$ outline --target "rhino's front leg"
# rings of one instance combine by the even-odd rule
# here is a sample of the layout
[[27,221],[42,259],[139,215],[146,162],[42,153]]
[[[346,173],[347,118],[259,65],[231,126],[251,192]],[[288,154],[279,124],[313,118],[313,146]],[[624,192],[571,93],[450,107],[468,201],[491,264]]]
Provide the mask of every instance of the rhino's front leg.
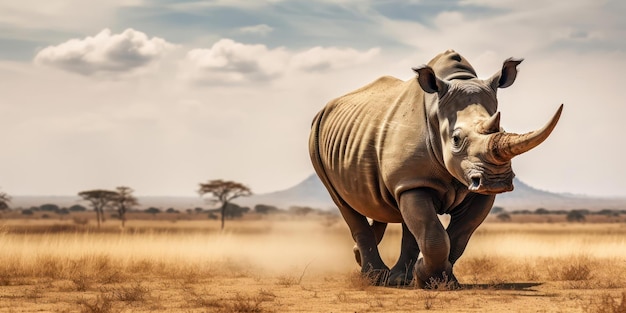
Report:
[[451,220],[447,230],[451,244],[449,260],[453,266],[463,253],[471,236],[474,232],[482,223],[489,213],[495,199],[495,195],[483,195],[474,193],[469,195],[462,203],[451,212]]
[[362,215],[347,205],[339,207],[341,213],[350,229],[353,238],[357,246],[360,257],[356,260],[360,262],[362,275],[366,277],[376,285],[386,285],[389,273],[389,268],[385,265],[380,256],[378,248],[378,241],[374,230],[370,225],[366,217]]
[[420,287],[426,287],[429,283],[445,281],[453,277],[452,270],[452,265],[449,260],[450,246],[449,238],[447,233],[437,216],[436,210],[432,196],[428,190],[418,189],[406,191],[400,195],[400,209],[404,220],[410,232],[414,235],[419,248],[423,254],[423,258],[419,259],[415,267],[415,272],[417,281]]

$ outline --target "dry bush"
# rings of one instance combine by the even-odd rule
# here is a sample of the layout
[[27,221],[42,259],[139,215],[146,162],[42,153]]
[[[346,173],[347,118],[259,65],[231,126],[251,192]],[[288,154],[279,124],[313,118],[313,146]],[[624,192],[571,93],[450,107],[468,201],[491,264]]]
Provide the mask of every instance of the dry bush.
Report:
[[281,285],[287,287],[294,285],[299,285],[301,284],[305,274],[310,264],[309,262],[304,268],[300,276],[297,279],[295,276],[287,275],[282,275],[278,277],[277,285]]
[[288,287],[299,284],[298,283],[298,279],[296,277],[289,275],[282,275],[277,277],[277,281],[276,284],[284,287]]
[[62,277],[63,269],[63,262],[60,258],[50,255],[41,255],[36,258],[32,268],[31,269],[33,272],[34,276],[42,277],[46,277],[54,279],[58,279]]
[[196,307],[209,308],[222,308],[222,299],[216,299],[207,295],[213,294],[205,288],[202,293],[197,293],[193,287],[183,286],[184,296],[187,302],[192,304]]
[[261,306],[263,302],[268,301],[263,297],[258,295],[256,296],[244,296],[237,294],[231,303],[227,303],[220,311],[226,313],[255,313],[272,312],[262,307]]
[[[550,275],[553,280],[568,281],[585,281],[589,280],[592,276],[592,266],[590,258],[585,256],[579,256],[570,262],[565,264],[559,264],[555,261],[558,267],[557,269],[552,268],[550,271]],[[561,261],[560,263],[566,263]]]
[[449,279],[449,278],[444,272],[442,278],[433,278],[431,277],[429,281],[425,283],[425,289],[440,291],[446,291],[459,289],[458,283],[456,281]]
[[477,283],[481,281],[487,280],[493,276],[501,274],[497,269],[500,264],[506,264],[506,262],[499,258],[486,256],[481,256],[477,257],[473,257],[462,259],[462,261],[456,266],[455,273],[460,276],[472,276],[472,283]]
[[261,306],[264,302],[272,301],[277,297],[273,293],[263,289],[260,290],[257,295],[251,296],[244,296],[238,293],[231,299],[218,298],[207,296],[213,293],[205,289],[200,293],[196,292],[192,287],[183,287],[183,288],[187,302],[192,303],[197,307],[207,308],[219,311],[225,313],[254,313],[273,312]]
[[348,287],[354,289],[363,291],[369,289],[372,285],[370,279],[366,277],[361,273],[357,271],[356,271],[349,273],[346,280],[348,284]]
[[608,293],[604,293],[597,297],[593,297],[588,305],[583,305],[583,311],[591,313],[626,313],[626,290],[621,295],[621,299],[617,300],[612,296]]
[[418,295],[418,299],[423,300],[423,308],[426,310],[430,310],[434,308],[436,299],[440,294],[439,292],[431,291],[423,291]]
[[88,290],[93,285],[94,281],[92,276],[82,271],[78,271],[70,276],[70,280],[74,285],[76,291],[84,292]]
[[8,286],[14,284],[23,277],[25,276],[19,267],[20,261],[18,260],[6,260],[6,262],[0,262],[0,286]]
[[144,302],[149,295],[149,289],[137,282],[129,286],[121,286],[108,289],[103,289],[110,293],[111,297],[119,301],[128,302]]

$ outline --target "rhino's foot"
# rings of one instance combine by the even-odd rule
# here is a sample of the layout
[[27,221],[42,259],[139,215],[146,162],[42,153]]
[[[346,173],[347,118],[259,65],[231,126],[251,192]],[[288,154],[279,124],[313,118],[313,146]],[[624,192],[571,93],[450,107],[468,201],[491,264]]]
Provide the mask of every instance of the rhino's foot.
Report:
[[411,284],[414,278],[413,272],[412,269],[406,270],[402,270],[400,271],[395,269],[391,269],[388,281],[388,285],[393,286],[407,286]]
[[417,286],[423,289],[440,290],[453,290],[460,289],[461,287],[457,279],[454,275],[452,271],[452,266],[447,266],[445,270],[432,271],[428,274],[426,274],[423,268],[423,264],[421,259],[420,259],[415,269],[416,283]]

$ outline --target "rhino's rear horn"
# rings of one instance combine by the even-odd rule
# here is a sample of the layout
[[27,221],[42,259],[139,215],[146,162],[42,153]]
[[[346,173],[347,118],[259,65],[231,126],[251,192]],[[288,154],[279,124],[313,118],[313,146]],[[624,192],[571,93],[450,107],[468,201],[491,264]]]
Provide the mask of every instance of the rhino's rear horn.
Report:
[[482,123],[481,126],[481,132],[484,134],[488,134],[495,133],[500,131],[500,112],[497,112],[487,120]]
[[489,144],[489,148],[496,162],[506,162],[516,156],[532,149],[542,143],[551,133],[555,127],[560,117],[563,108],[562,104],[549,122],[541,129],[524,134],[519,134],[499,132],[494,134],[493,135]]

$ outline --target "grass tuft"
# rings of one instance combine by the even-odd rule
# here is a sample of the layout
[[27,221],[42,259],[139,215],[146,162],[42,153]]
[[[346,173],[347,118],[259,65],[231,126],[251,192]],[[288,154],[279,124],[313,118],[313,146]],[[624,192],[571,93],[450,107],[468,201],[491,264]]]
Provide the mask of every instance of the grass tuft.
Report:
[[85,313],[107,313],[114,312],[114,304],[112,299],[109,295],[103,294],[99,294],[97,298],[92,301],[90,301],[83,299],[78,300],[77,303],[80,307],[80,312]]
[[110,292],[113,298],[119,301],[128,302],[141,302],[145,301],[149,294],[149,289],[143,286],[139,283],[135,283],[129,286],[122,286],[111,289]]

